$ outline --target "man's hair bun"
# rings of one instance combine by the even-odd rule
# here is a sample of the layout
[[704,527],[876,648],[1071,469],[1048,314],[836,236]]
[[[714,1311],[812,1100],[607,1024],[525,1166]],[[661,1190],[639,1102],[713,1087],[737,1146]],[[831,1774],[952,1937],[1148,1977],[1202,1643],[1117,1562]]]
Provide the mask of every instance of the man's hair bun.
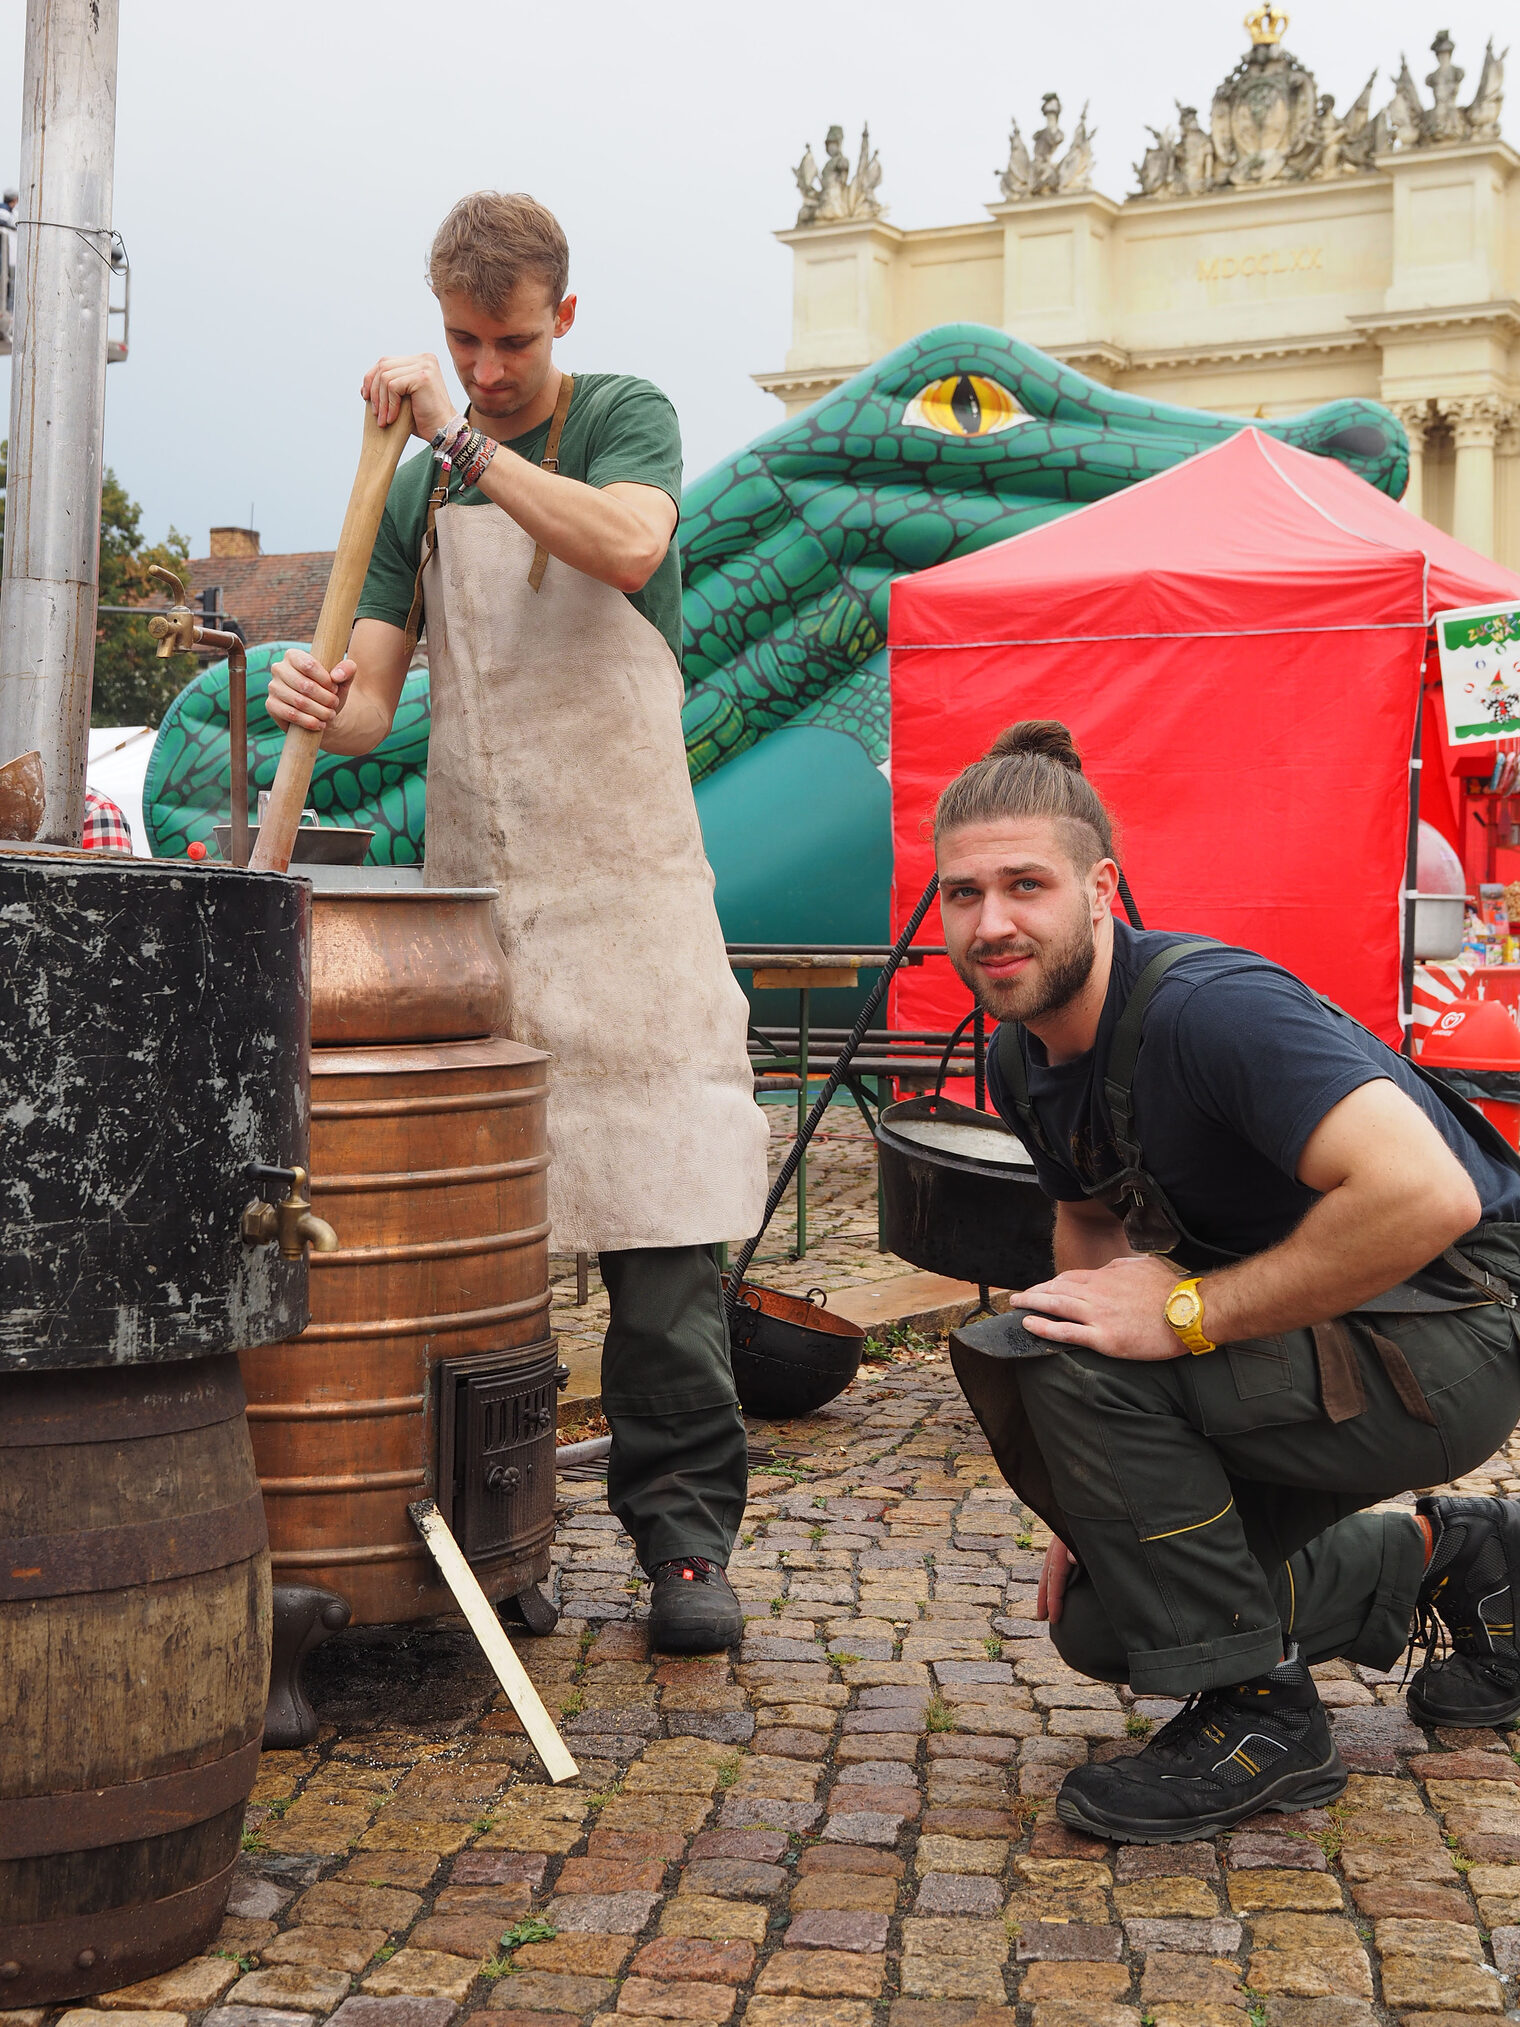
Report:
[[933,828],[936,839],[965,825],[1048,818],[1061,825],[1077,869],[1085,874],[1099,857],[1114,857],[1113,825],[1107,809],[1083,771],[1081,758],[1068,727],[1056,720],[1028,720],[1015,723],[999,734],[984,757],[968,767],[939,795]]
[[984,757],[988,761],[1030,755],[1039,755],[1078,774],[1082,773],[1082,761],[1069,729],[1059,721],[1047,720],[1018,721],[997,736]]

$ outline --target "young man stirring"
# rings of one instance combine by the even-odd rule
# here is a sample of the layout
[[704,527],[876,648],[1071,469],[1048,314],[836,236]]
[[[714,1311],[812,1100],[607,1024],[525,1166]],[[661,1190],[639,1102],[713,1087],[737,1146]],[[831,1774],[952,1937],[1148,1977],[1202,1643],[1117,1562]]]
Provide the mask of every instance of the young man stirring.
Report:
[[676,414],[658,389],[631,376],[563,374],[551,350],[575,320],[565,239],[554,217],[528,197],[482,192],[461,200],[437,232],[428,269],[468,412],[458,415],[433,354],[383,358],[363,376],[363,394],[384,424],[410,399],[413,430],[431,450],[401,466],[393,483],[347,658],[330,673],[300,651],[276,665],[268,707],[278,722],[322,730],[327,751],[365,754],[388,735],[421,622],[426,624],[431,677],[426,873],[429,885],[497,885],[497,927],[508,959],[513,1037],[551,1052],[549,1213],[557,1251],[596,1251],[612,1305],[602,1364],[602,1402],[613,1436],[607,1494],[652,1580],[651,1641],[667,1651],[711,1651],[739,1638],[742,1617],[724,1571],[747,1491],[746,1440],[735,1397],[715,1244],[756,1229],[764,1205],[766,1125],[753,1100],[743,997],[726,962],[685,761],[680,722],[681,595],[676,534],[682,463]]
[[1484,1120],[1280,968],[1241,949],[1116,923],[1112,828],[1063,726],[1015,725],[939,798],[935,830],[945,940],[958,973],[1002,1024],[988,1058],[990,1094],[1055,1200],[1054,1278],[1022,1292],[1011,1315],[967,1327],[951,1340],[956,1372],[1010,1484],[1053,1528],[1038,1600],[1058,1648],[1075,1669],[1188,1703],[1135,1757],[1075,1768],[1061,1786],[1057,1813],[1070,1827],[1121,1840],[1164,1843],[1208,1835],[1265,1808],[1299,1808],[1333,1799],[1347,1779],[1307,1665],[1340,1657],[1387,1669],[1403,1649],[1417,1612],[1434,1642],[1437,1614],[1453,1651],[1419,1668],[1409,1691],[1410,1712],[1425,1725],[1503,1725],[1520,1711],[1513,1605],[1520,1574],[1520,1504],[1492,1498],[1429,1497],[1390,1513],[1362,1509],[1469,1471],[1503,1445],[1520,1411],[1514,1287],[1520,1287],[1520,1161]]

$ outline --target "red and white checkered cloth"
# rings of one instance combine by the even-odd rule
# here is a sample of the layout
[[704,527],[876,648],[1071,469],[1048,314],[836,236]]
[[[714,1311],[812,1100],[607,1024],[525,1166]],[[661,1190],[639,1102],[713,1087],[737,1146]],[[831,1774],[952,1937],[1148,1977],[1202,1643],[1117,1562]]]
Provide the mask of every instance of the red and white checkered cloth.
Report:
[[84,848],[132,854],[134,849],[131,831],[123,812],[111,799],[93,790],[86,788],[86,806],[82,842]]

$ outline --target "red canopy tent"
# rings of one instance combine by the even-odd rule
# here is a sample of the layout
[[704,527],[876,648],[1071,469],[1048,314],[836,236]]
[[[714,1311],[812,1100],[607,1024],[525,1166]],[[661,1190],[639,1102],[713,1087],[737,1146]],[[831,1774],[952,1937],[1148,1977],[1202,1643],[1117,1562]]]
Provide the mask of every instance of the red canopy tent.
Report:
[[[1198,932],[1249,947],[1285,964],[1395,1044],[1399,1036],[1401,932],[1411,754],[1429,619],[1435,611],[1516,596],[1520,579],[1418,519],[1339,464],[1248,430],[1164,473],[1005,542],[894,583],[890,614],[895,921],[905,920],[933,870],[928,821],[939,789],[1011,721],[1055,717],[1071,726],[1090,775],[1118,818],[1124,866],[1147,926]],[[898,975],[890,1017],[896,1027],[946,1029],[967,1011],[967,994],[942,959]],[[1449,791],[1442,829],[1454,829]]]

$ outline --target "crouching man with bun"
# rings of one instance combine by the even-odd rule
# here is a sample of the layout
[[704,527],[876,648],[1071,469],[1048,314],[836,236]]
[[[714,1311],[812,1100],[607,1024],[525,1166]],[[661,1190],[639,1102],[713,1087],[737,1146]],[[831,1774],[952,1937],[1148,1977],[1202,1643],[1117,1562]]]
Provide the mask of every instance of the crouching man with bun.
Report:
[[[1519,1415],[1520,1160],[1482,1116],[1275,964],[1251,953],[1176,931],[1139,931],[1113,918],[1118,876],[1110,819],[1062,725],[1017,724],[940,796],[934,831],[945,936],[957,972],[1001,1024],[988,1057],[992,1103],[1026,1145],[1055,1208],[1054,1278],[1022,1292],[1012,1313],[967,1327],[951,1339],[956,1372],[1010,1485],[1053,1529],[1038,1598],[1060,1654],[1081,1673],[1187,1703],[1135,1756],[1073,1769],[1056,1805],[1067,1826],[1120,1841],[1167,1842],[1206,1836],[1260,1811],[1328,1803],[1348,1779],[1308,1667],[1336,1657],[1388,1669],[1419,1626],[1428,1643],[1407,1700],[1421,1725],[1503,1726],[1520,1713],[1520,1658],[1512,1618],[1520,1571],[1520,1503],[1439,1495],[1387,1513],[1365,1508],[1466,1473],[1501,1447]],[[1430,1659],[1441,1627],[1450,1651]]]

